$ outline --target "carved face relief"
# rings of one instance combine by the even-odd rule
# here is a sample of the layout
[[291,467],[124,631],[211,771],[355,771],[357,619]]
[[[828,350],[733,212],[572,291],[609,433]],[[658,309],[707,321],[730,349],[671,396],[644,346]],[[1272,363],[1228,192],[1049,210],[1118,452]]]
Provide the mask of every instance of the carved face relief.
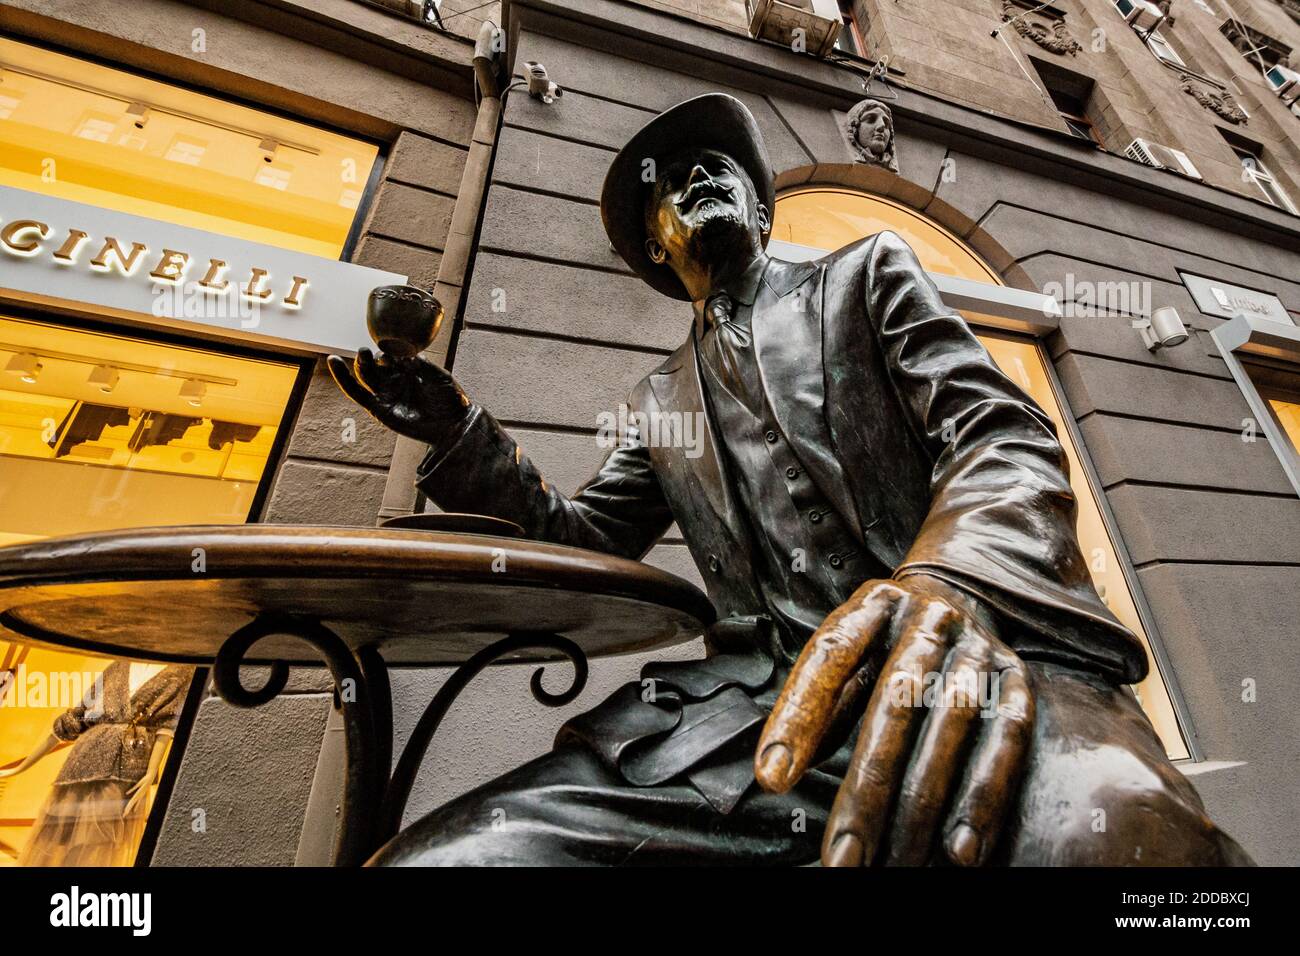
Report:
[[1203,107],[1210,110],[1228,122],[1235,124],[1244,124],[1248,122],[1248,116],[1228,91],[1210,88],[1189,78],[1183,82],[1182,90],[1193,97]]
[[849,111],[845,132],[846,141],[858,162],[887,168],[894,172],[898,171],[895,149],[895,139],[892,112],[886,104],[876,99],[864,99],[857,104]]
[[1040,4],[1029,4],[1015,0],[1002,0],[1002,21],[1011,23],[1017,33],[1046,50],[1059,55],[1076,56],[1083,48],[1070,34],[1065,22],[1063,13],[1052,8],[1042,9]]

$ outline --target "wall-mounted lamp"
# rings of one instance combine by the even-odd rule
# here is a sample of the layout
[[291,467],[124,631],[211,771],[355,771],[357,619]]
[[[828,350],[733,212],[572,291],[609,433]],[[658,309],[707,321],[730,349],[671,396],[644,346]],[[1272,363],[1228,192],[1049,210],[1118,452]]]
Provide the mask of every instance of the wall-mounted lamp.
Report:
[[35,383],[43,365],[37,356],[31,353],[20,353],[14,355],[7,364],[5,371],[19,376],[24,383],[31,384]]
[[188,400],[188,404],[194,407],[199,407],[206,392],[207,384],[201,380],[192,378],[184,380],[179,391],[180,397]]
[[275,139],[265,138],[259,143],[259,147],[264,153],[263,160],[267,163],[272,163],[280,144]]
[[1180,344],[1188,339],[1189,333],[1177,310],[1172,307],[1163,307],[1153,311],[1150,318],[1134,320],[1132,324],[1134,328],[1138,329],[1145,345],[1150,351],[1155,352],[1162,348],[1172,347]]
[[133,124],[136,129],[143,130],[148,121],[150,112],[149,108],[146,104],[139,102],[133,102],[127,105],[126,111],[127,115],[133,119]]
[[102,393],[111,393],[120,380],[120,372],[115,367],[107,365],[95,365],[88,376],[88,383],[97,386]]
[[554,102],[555,98],[563,96],[563,90],[555,83],[550,80],[544,65],[535,61],[528,61],[525,65],[528,77],[528,90],[530,97],[537,99],[548,105]]

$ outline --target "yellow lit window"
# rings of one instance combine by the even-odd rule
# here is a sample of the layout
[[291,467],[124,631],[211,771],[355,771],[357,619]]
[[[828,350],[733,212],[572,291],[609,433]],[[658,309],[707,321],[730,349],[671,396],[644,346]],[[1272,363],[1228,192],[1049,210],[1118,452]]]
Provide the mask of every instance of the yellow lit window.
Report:
[[[232,356],[124,336],[56,326],[0,315],[0,546],[48,536],[149,525],[244,523],[249,517],[298,373],[296,365]],[[136,853],[193,669],[117,661],[0,641],[0,865],[131,865]],[[142,800],[132,804],[131,786],[145,778]],[[101,707],[85,713],[87,694]]]
[[[1071,484],[1078,501],[1078,536],[1098,593],[1120,621],[1139,636],[1147,652],[1150,675],[1134,689],[1171,759],[1189,757],[1170,699],[1097,500],[1068,429],[1041,347],[1033,339],[977,329],[977,335],[1004,373],[1028,393],[1053,420],[1070,465]],[[912,209],[883,198],[845,190],[814,188],[786,194],[777,200],[772,238],[810,248],[830,251],[886,229],[906,239],[928,271],[1002,286],[1000,276],[954,235]]]
[[0,184],[335,259],[341,254],[379,153],[374,145],[209,96],[0,37]]

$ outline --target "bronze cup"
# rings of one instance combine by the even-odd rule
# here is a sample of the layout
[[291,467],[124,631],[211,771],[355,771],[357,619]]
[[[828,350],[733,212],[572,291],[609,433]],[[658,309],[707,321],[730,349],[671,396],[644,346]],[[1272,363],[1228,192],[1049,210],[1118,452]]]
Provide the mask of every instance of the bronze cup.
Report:
[[429,292],[407,284],[376,287],[370,294],[367,310],[367,326],[372,339],[383,353],[399,358],[412,358],[427,349],[435,339],[444,316],[443,305]]

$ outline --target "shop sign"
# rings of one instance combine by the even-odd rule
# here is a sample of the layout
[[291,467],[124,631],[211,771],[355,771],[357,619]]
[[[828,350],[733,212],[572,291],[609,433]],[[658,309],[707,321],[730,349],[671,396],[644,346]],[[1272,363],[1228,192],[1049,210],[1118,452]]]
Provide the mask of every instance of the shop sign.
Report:
[[0,186],[0,296],[41,305],[67,307],[166,326],[195,328],[227,338],[270,343],[314,352],[351,352],[368,343],[365,320],[368,293],[376,286],[405,283],[405,276],[12,188]]
[[1294,321],[1278,297],[1274,295],[1185,272],[1180,272],[1182,279],[1200,311],[1208,315],[1231,319],[1242,315],[1267,319],[1294,325]]

